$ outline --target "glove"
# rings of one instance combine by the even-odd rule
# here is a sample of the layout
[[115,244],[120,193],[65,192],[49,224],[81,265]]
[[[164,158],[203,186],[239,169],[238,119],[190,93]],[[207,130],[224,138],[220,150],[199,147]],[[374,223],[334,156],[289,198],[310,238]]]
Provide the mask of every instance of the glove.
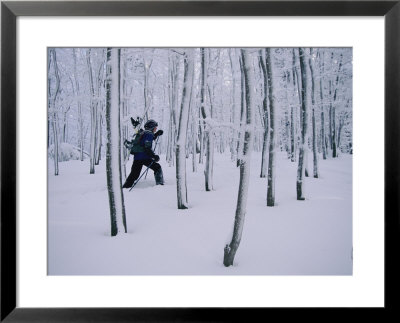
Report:
[[163,130],[159,130],[154,134],[154,138],[158,138],[156,137],[163,135]]
[[155,155],[153,158],[154,161],[157,162],[161,159],[160,158],[159,155]]

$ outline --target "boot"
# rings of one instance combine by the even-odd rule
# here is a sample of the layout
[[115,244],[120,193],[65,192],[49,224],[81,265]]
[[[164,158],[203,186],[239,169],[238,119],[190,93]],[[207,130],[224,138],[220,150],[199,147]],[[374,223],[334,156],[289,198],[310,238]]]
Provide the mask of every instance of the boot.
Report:
[[161,167],[160,169],[154,172],[155,182],[156,180],[156,185],[164,185],[163,173]]

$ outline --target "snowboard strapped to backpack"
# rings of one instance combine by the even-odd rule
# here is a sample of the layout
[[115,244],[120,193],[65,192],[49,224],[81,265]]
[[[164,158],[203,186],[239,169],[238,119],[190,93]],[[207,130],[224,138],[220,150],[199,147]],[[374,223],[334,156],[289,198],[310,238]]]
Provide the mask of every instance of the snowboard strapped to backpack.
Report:
[[135,153],[144,152],[145,150],[143,145],[141,145],[141,140],[145,132],[149,132],[151,131],[140,129],[138,131],[132,140],[133,141],[125,141],[125,147],[129,150],[132,155]]

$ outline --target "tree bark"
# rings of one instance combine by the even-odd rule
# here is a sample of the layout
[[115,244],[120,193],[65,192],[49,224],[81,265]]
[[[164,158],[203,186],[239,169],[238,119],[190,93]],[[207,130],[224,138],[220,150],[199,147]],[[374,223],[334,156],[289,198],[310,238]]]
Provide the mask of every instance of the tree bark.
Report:
[[274,81],[273,68],[271,56],[271,52],[270,48],[266,48],[266,65],[268,77],[268,93],[270,118],[269,137],[269,151],[268,174],[267,199],[267,206],[275,206],[275,167],[276,159],[275,152],[277,132],[276,113],[275,108],[274,85]]
[[186,154],[185,150],[186,146],[186,137],[189,112],[189,108],[191,93],[191,88],[194,71],[194,64],[193,49],[188,49],[184,57],[184,80],[182,96],[182,100],[179,119],[176,149],[176,168],[177,190],[177,199],[178,209],[187,209],[188,207],[187,187],[186,176]]
[[[212,191],[213,189],[213,179],[214,157],[214,132],[210,125],[206,125],[206,129],[208,130],[205,131],[206,137],[206,153],[205,176],[205,190],[208,191]],[[207,87],[209,91],[210,109],[209,117],[210,116],[211,120],[213,116],[212,114],[213,108],[212,96],[209,87]]]
[[324,101],[323,86],[322,79],[323,81],[324,68],[324,64],[323,59],[324,61],[324,57],[323,55],[320,59],[320,100],[321,114],[321,137],[322,147],[323,159],[326,160],[327,158],[326,133],[325,128],[325,114]]
[[91,49],[88,49],[86,53],[87,64],[88,68],[89,79],[90,91],[90,109],[91,121],[90,144],[90,174],[95,174],[95,159],[96,139],[96,131],[97,115],[97,111],[96,104],[92,101],[94,101],[94,88],[92,71],[91,58],[90,59],[91,53]]
[[299,147],[299,160],[298,165],[296,186],[297,196],[297,200],[305,200],[304,193],[304,176],[305,164],[304,160],[305,154],[305,147],[307,144],[308,110],[309,106],[309,73],[307,63],[306,52],[304,48],[299,48],[300,64],[301,78],[302,82],[301,95],[301,139]]
[[339,84],[340,74],[341,72],[343,55],[341,55],[340,58],[339,64],[336,77],[334,93],[332,102],[331,107],[332,105],[332,157],[334,158],[338,157],[337,147],[336,122],[336,107],[337,93]]
[[297,105],[301,105],[301,101],[299,89],[299,79],[296,64],[297,66],[297,58],[296,53],[294,48],[293,47],[292,54],[292,61],[293,69],[292,67],[293,90],[298,94],[294,96],[296,96],[299,103],[293,103],[291,107],[291,142],[292,156],[291,161],[294,162],[296,161],[297,143],[298,145],[297,130],[298,129],[297,122],[298,124],[297,117]]
[[240,121],[240,125],[238,134],[237,153],[237,167],[239,167],[241,163],[241,159],[243,155],[243,149],[244,135],[245,131],[244,130],[244,126],[246,115],[245,116],[246,104],[245,79],[243,63],[243,56],[242,54],[239,60],[239,61],[241,73],[241,106]]
[[[232,82],[231,103],[232,107],[231,114],[231,123],[235,125],[236,127],[238,119],[237,112],[236,91],[236,85],[235,70],[232,55],[233,48],[230,48],[228,51],[231,70]],[[231,159],[232,161],[236,161],[237,157],[236,140],[238,131],[237,130],[235,126],[232,131],[231,144]]]
[[83,155],[84,147],[83,123],[82,108],[80,96],[80,85],[78,80],[77,67],[77,55],[76,50],[77,49],[73,48],[74,69],[74,74],[76,93],[77,98],[78,114],[79,143],[80,151],[80,160],[83,161],[84,159]]
[[111,236],[117,236],[121,222],[124,228],[125,234],[127,231],[127,227],[124,200],[122,192],[121,163],[120,153],[121,149],[120,136],[120,114],[119,89],[118,53],[116,48],[107,48],[107,67],[106,90],[106,116],[107,138],[106,166],[107,184],[109,200],[111,227]]
[[262,151],[261,170],[260,175],[261,178],[265,178],[267,174],[268,170],[268,164],[267,160],[268,146],[269,124],[268,111],[268,96],[269,91],[268,89],[269,85],[267,72],[266,63],[264,60],[265,55],[264,54],[265,50],[261,51],[260,49],[259,56],[259,62],[261,67],[263,78],[263,88],[264,92],[263,103],[263,113],[262,117],[264,126],[263,138]]
[[254,91],[255,91],[252,61],[248,54],[247,50],[241,50],[245,80],[246,95],[247,99],[246,124],[245,141],[244,139],[243,156],[240,165],[240,180],[234,226],[232,238],[230,244],[225,246],[223,264],[227,267],[232,265],[237,251],[239,247],[242,235],[246,212],[249,183],[251,151],[252,151],[254,138],[252,129],[254,116],[254,108],[255,104],[254,99]]
[[309,60],[311,75],[311,87],[312,109],[312,137],[313,159],[313,175],[314,179],[319,177],[318,168],[318,160],[317,139],[316,121],[315,114],[315,81],[314,64],[314,60],[315,58],[313,50],[311,50],[311,56]]
[[[49,62],[51,61],[53,62],[54,74],[56,81],[55,89],[53,94],[51,96],[50,89],[50,75],[48,76],[49,88],[49,92],[50,108],[52,112],[51,114],[54,143],[54,173],[56,176],[59,175],[59,160],[58,123],[58,116],[56,108],[56,102],[60,89],[60,77],[58,67],[56,54],[56,50],[54,48],[49,50],[50,57]],[[49,67],[49,73],[50,71],[50,65]]]
[[206,76],[206,71],[205,48],[200,48],[201,73],[200,78],[200,91],[201,109],[201,113],[204,123],[204,135],[206,158],[204,176],[205,174],[205,191],[213,191],[213,164],[214,142],[214,137],[212,130],[208,124],[207,126],[206,118],[212,118],[212,107],[211,111],[207,111],[206,106],[206,87],[209,91],[210,106],[212,106],[212,99],[211,95],[210,90],[207,85]]
[[[99,165],[101,157],[102,138],[103,120],[103,115],[105,103],[102,99],[104,97],[102,89],[105,86],[104,81],[104,63],[101,63],[97,74],[96,83],[96,87],[97,91],[96,96],[97,96],[96,111],[97,120],[96,121],[95,149],[95,165]],[[103,54],[106,61],[106,53],[103,49]]]

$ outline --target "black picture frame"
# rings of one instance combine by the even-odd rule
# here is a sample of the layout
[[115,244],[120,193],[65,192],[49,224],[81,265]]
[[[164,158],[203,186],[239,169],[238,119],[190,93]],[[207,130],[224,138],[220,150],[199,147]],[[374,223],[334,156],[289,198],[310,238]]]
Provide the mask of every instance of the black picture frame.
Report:
[[399,298],[399,233],[400,229],[399,208],[400,149],[399,145],[400,69],[400,1],[284,1],[245,1],[75,1],[71,2],[65,1],[2,1],[1,6],[1,287],[1,322],[140,322],[144,321],[161,322],[173,321],[184,322],[194,321],[198,322],[209,321],[215,322],[252,321],[252,317],[263,320],[273,319],[266,314],[280,315],[280,319],[292,314],[298,318],[345,318],[339,308],[171,308],[20,308],[16,306],[17,294],[16,274],[17,270],[16,257],[16,212],[17,208],[16,191],[16,167],[17,163],[16,148],[17,125],[16,120],[16,35],[16,20],[18,16],[384,16],[385,22],[385,190],[385,308],[362,308],[344,309],[349,316],[353,310],[360,310],[369,318],[374,318],[385,321],[384,317],[395,314],[400,305]]

